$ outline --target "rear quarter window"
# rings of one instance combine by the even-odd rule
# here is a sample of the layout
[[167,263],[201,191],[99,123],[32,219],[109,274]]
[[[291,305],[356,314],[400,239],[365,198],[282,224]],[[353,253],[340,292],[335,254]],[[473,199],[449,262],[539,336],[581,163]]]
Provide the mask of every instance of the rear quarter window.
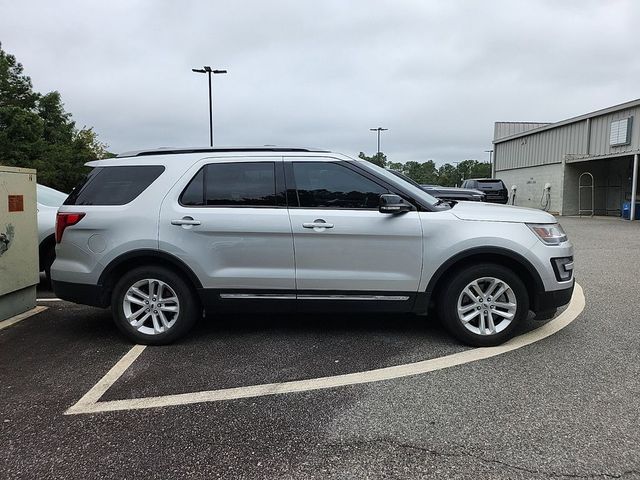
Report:
[[80,184],[76,186],[63,205],[124,205],[134,200],[160,176],[164,170],[165,166],[149,165],[143,166],[118,166],[98,167],[91,171]]

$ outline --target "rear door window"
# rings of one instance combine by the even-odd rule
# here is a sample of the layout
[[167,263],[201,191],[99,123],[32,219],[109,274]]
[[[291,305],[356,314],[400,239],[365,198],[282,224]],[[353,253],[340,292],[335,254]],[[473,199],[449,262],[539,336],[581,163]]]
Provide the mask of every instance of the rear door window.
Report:
[[76,186],[63,205],[123,205],[132,201],[136,198],[158,178],[165,169],[165,166],[153,165],[145,165],[143,166],[118,166],[98,167],[91,171],[80,184]]
[[197,173],[183,192],[180,198],[180,203],[185,206],[254,207],[272,207],[285,205],[284,193],[276,184],[276,164],[272,162],[233,162],[231,163],[218,163],[206,165]]

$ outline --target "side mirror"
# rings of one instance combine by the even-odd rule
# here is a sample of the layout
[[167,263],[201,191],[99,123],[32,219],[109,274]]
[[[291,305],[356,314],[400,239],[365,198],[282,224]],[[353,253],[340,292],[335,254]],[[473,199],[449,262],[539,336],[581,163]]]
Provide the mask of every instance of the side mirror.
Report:
[[404,201],[400,196],[393,194],[381,194],[379,201],[379,212],[381,213],[394,214],[407,212],[412,210],[412,206]]

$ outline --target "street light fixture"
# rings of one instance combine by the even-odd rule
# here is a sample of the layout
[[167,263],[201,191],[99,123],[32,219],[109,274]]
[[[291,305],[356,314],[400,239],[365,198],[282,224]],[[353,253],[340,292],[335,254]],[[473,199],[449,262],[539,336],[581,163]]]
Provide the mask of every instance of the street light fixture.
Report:
[[207,74],[208,76],[209,107],[210,141],[210,145],[212,148],[214,144],[213,127],[213,106],[212,93],[211,74],[226,74],[228,70],[223,70],[213,69],[209,66],[205,66],[201,69],[192,69],[193,72]]
[[380,135],[382,131],[386,131],[389,130],[386,128],[379,127],[375,128],[370,128],[370,132],[371,131],[377,132],[377,153],[379,154],[381,153],[380,144]]

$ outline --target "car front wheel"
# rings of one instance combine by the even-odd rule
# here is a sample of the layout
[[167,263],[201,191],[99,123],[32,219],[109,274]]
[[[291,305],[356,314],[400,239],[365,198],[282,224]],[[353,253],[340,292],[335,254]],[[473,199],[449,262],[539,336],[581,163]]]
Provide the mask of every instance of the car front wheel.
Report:
[[479,264],[467,267],[458,271],[449,278],[438,302],[439,316],[447,329],[458,339],[468,345],[481,347],[498,345],[512,337],[516,326],[527,317],[529,309],[529,301],[526,287],[520,278],[508,268],[495,264]]

